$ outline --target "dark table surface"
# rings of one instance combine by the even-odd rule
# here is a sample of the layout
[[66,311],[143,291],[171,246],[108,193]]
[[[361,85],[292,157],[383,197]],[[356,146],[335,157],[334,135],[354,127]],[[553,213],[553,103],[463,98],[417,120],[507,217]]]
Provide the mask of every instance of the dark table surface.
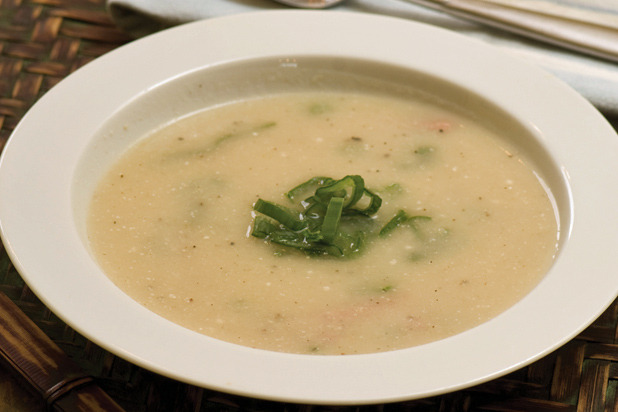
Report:
[[[457,392],[425,399],[382,405],[338,406],[322,406],[282,403],[235,396],[189,385],[156,374],[129,363],[102,349],[72,330],[45,307],[28,288],[14,268],[4,250],[0,247],[0,288],[28,317],[87,373],[119,404],[128,411],[526,411],[618,411],[618,300],[614,302],[596,322],[567,344],[537,362],[496,380]],[[4,145],[19,120],[38,98],[63,78],[82,65],[132,39],[114,27],[106,14],[104,0],[0,0],[0,146]],[[0,366],[0,411],[32,411],[45,410],[45,403],[19,379],[14,377],[10,368]],[[618,130],[618,118],[609,119]]]

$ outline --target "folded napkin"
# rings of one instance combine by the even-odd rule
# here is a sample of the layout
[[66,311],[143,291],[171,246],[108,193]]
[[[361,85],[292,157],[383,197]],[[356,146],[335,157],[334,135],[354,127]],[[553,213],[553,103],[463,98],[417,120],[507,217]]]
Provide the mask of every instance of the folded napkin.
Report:
[[[618,64],[575,53],[493,29],[399,0],[349,0],[333,9],[395,16],[438,26],[480,39],[542,67],[567,83],[585,97],[603,113],[611,117],[618,117]],[[288,8],[268,0],[107,0],[110,14],[118,26],[137,38],[165,28],[195,20],[251,11]],[[517,3],[535,10],[597,21],[618,29],[618,3],[605,0],[490,0],[496,2]]]

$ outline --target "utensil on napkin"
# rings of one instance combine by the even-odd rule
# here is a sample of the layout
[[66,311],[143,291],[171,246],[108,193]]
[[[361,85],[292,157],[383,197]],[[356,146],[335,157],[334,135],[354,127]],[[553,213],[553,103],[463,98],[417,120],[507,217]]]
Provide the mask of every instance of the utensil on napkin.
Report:
[[[398,0],[349,0],[345,3],[329,10],[372,13],[409,19],[445,28],[484,41],[542,67],[574,88],[606,115],[618,117],[618,64],[576,53],[494,29],[427,8]],[[246,12],[290,8],[275,3],[271,0],[245,0],[241,1],[223,0],[178,0],[171,2],[164,0],[107,0],[109,13],[118,26],[134,36],[139,37],[171,26],[196,20]],[[546,13],[556,13],[569,18],[593,21],[609,26],[618,27],[618,3],[596,0],[490,0],[494,2],[536,10]]]
[[7,364],[24,380],[30,385],[32,389],[43,397],[50,409],[57,411],[94,411],[123,412],[122,408],[117,404],[99,387],[95,384],[93,379],[85,373],[46,335],[5,294],[0,292],[0,360]]
[[[438,10],[483,24],[534,39],[618,63],[618,28],[609,26],[592,21],[586,21],[565,16],[517,7],[517,5],[496,3],[483,0],[404,0]],[[330,8],[347,0],[272,0],[279,3],[299,8],[318,9]]]

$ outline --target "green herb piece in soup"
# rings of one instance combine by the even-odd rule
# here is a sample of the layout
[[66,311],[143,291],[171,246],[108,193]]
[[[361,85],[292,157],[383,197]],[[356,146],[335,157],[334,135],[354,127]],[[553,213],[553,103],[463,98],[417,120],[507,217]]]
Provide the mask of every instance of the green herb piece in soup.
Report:
[[432,154],[435,150],[435,148],[431,146],[420,146],[414,150],[414,154],[421,155],[427,155]]
[[[187,148],[186,150],[173,150],[166,154],[162,159],[165,161],[185,161],[194,158],[201,158],[217,151],[221,147],[239,140],[259,134],[277,126],[277,123],[273,121],[267,121],[248,125],[243,123],[239,125],[231,124],[228,131],[219,135],[212,137],[207,144],[200,147]],[[185,138],[179,138],[178,143],[185,142]]]
[[260,124],[241,130],[227,133],[221,136],[214,140],[213,144],[205,151],[209,152],[215,150],[221,145],[226,142],[230,140],[242,137],[250,136],[256,133],[258,133],[276,126],[276,122],[271,121]]
[[394,183],[385,187],[380,191],[379,192],[386,195],[391,196],[398,195],[404,191],[403,187],[398,183]]
[[319,103],[314,103],[310,105],[309,110],[310,113],[314,115],[320,115],[329,112],[333,110],[333,107],[329,104],[325,102],[317,102]]
[[420,235],[420,232],[418,224],[419,221],[430,221],[431,217],[419,215],[415,216],[410,216],[403,210],[399,210],[393,218],[388,222],[384,226],[380,231],[379,236],[383,237],[388,235],[395,229],[400,227],[405,226],[411,227],[414,232]]
[[383,237],[390,236],[394,230],[404,227],[409,229],[420,243],[409,257],[411,261],[418,261],[427,259],[442,253],[447,244],[450,232],[447,228],[431,226],[427,224],[432,221],[431,217],[420,215],[410,216],[404,211],[400,209],[382,228],[379,233],[379,237]]
[[399,227],[407,221],[409,217],[405,211],[401,210],[381,229],[379,233],[380,236],[385,236],[391,233],[394,229]]

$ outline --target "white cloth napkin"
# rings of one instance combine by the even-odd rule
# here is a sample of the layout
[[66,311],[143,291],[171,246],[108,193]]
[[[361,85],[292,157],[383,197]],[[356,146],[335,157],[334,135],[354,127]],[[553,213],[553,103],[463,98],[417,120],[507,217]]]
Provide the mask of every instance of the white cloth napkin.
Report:
[[[399,0],[349,0],[333,9],[395,16],[438,26],[483,40],[542,67],[567,83],[585,97],[602,112],[611,117],[618,117],[618,64],[586,56],[489,28]],[[251,11],[287,8],[269,0],[107,0],[110,14],[118,26],[136,37],[142,36],[171,26],[195,20]],[[618,1],[596,0],[490,0],[496,2],[519,3],[537,10],[599,21],[618,29]]]

